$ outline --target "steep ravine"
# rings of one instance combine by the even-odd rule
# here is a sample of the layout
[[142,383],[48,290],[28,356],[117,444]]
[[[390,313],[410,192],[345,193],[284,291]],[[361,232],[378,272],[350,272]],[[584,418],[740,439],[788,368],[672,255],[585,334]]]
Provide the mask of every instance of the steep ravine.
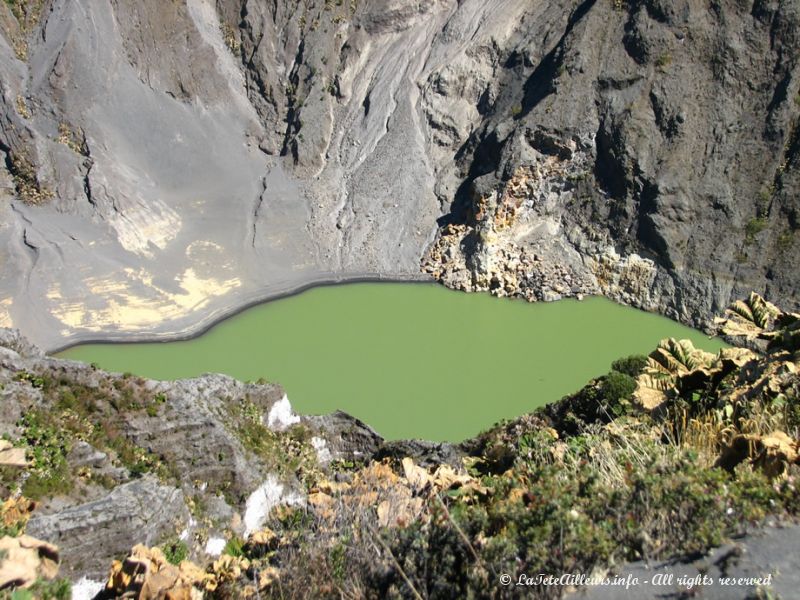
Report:
[[420,266],[449,286],[545,299],[597,292],[702,327],[731,300],[754,289],[788,307],[797,303],[798,116],[800,112],[798,9],[793,2],[564,1],[533,5],[522,0],[300,2],[220,0],[118,2],[51,0],[16,0],[0,4],[0,163],[2,273],[0,277],[0,324],[18,327],[47,350],[85,339],[174,337],[198,330],[241,306],[318,281],[365,277],[421,278]]

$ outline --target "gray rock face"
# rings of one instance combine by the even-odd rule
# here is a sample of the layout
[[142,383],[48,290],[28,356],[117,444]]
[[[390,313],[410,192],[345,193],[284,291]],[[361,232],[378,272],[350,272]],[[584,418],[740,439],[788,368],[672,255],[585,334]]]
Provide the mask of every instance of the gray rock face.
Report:
[[304,420],[325,442],[324,446],[333,459],[357,459],[365,460],[373,455],[383,445],[383,438],[370,427],[361,421],[341,411],[337,411],[328,415],[314,416],[304,416]]
[[61,569],[64,575],[76,579],[83,576],[102,581],[107,575],[111,557],[125,555],[131,549],[131,540],[141,540],[142,544],[153,545],[159,543],[188,521],[190,516],[181,491],[175,487],[160,485],[155,477],[146,477],[117,487],[107,495],[95,501],[70,507],[49,515],[34,516],[28,524],[27,531],[38,538],[48,540],[60,547],[63,560]]
[[[678,2],[576,2],[371,0],[357,3],[209,0],[123,2],[47,0],[29,4],[27,15],[0,4],[0,250],[5,258],[0,278],[0,326],[16,326],[48,350],[86,339],[174,337],[196,331],[242,305],[316,282],[361,277],[420,278],[419,263],[430,246],[445,255],[425,258],[429,271],[453,287],[486,288],[543,300],[582,293],[601,293],[700,325],[732,298],[754,289],[785,306],[794,306],[797,290],[798,95],[798,8],[794,3]],[[507,232],[476,245],[475,203],[501,193],[519,169],[530,174]],[[451,243],[433,244],[440,224],[466,227]]]
[[44,357],[44,353],[36,346],[31,343],[21,334],[19,330],[0,328],[0,347],[12,352],[18,357],[25,358],[40,358]]
[[741,600],[764,597],[789,598],[794,597],[800,580],[793,557],[796,552],[798,529],[797,524],[778,527],[769,527],[747,534],[734,542],[711,551],[707,556],[678,559],[664,562],[646,564],[639,562],[624,566],[613,573],[618,579],[637,583],[627,588],[618,586],[585,586],[567,597],[600,600],[623,598],[633,600],[657,598],[676,600],[695,597],[713,600]]
[[433,467],[443,464],[447,464],[457,468],[461,466],[464,454],[457,446],[447,443],[418,440],[402,440],[398,441],[387,441],[378,449],[374,456],[374,460],[392,459],[399,461],[406,457],[410,457],[419,465],[426,468]]
[[[756,288],[794,307],[797,302],[796,260],[798,92],[798,7],[757,2],[752,9],[734,3],[662,2],[646,1],[630,3],[594,2],[550,4],[526,20],[497,55],[504,66],[491,111],[461,149],[459,162],[466,179],[456,196],[450,220],[453,230],[443,231],[426,264],[428,270],[450,286],[543,299],[596,292],[702,326],[732,298]],[[560,10],[563,20],[557,22],[551,13]]]

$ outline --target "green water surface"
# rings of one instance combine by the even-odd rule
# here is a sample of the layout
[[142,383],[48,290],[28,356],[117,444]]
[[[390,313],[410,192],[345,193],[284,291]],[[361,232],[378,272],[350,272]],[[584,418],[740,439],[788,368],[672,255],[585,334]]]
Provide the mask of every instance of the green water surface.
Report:
[[126,371],[154,379],[178,379],[215,371],[248,381],[263,378],[283,384],[296,411],[304,413],[324,413],[339,409],[359,417],[388,439],[417,438],[454,441],[464,439],[503,419],[521,415],[580,388],[591,378],[606,373],[612,360],[635,353],[649,353],[663,337],[687,338],[706,350],[715,351],[724,344],[665,318],[596,298],[536,304],[451,291],[437,285],[380,283],[319,287],[289,298],[263,304],[222,322],[195,340],[169,343],[99,344],[78,346],[60,353],[61,357],[96,363],[107,370]]

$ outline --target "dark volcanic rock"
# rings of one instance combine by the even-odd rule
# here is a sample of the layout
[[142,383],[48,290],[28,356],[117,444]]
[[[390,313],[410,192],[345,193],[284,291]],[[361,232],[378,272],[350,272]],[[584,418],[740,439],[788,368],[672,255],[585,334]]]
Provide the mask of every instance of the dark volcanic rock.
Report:
[[462,467],[461,459],[465,455],[457,449],[458,447],[448,443],[441,443],[418,440],[402,440],[385,442],[374,455],[375,460],[380,460],[386,458],[401,460],[406,457],[414,458],[415,463],[423,467],[434,467],[441,464],[448,464],[458,468]]
[[304,417],[304,421],[325,441],[325,447],[333,459],[354,460],[364,460],[373,455],[383,442],[383,438],[370,427],[358,419],[341,411],[336,411],[328,415],[312,416]]
[[[601,293],[693,324],[707,326],[709,316],[721,310],[731,299],[757,289],[791,307],[797,306],[796,261],[796,139],[800,115],[798,96],[798,7],[790,4],[757,4],[753,10],[733,2],[693,2],[665,3],[644,1],[619,4],[608,2],[561,3],[562,14],[570,16],[557,25],[541,13],[520,24],[508,46],[497,52],[499,91],[490,112],[458,153],[465,179],[455,200],[450,222],[481,230],[474,220],[476,198],[487,198],[523,166],[534,164],[515,222],[506,232],[492,225],[489,232],[497,237],[478,263],[467,249],[466,266],[436,257],[428,269],[449,285],[546,299],[578,293]],[[624,258],[635,255],[640,274],[636,277],[643,285],[626,286]],[[554,152],[556,139],[564,144],[574,141],[575,152]],[[532,255],[539,257],[520,270],[513,265]],[[444,247],[460,243],[459,235]]]

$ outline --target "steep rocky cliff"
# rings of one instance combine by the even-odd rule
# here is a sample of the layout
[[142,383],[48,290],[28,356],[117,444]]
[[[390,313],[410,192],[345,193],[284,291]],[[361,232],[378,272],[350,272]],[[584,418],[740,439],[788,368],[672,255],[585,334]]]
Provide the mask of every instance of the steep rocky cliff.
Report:
[[381,0],[325,1],[239,0],[123,1],[11,0],[0,4],[0,153],[1,221],[0,324],[17,326],[48,350],[84,338],[172,336],[201,328],[235,307],[320,280],[361,277],[419,278],[421,267],[450,286],[544,299],[600,292],[701,326],[732,299],[755,289],[788,306],[797,302],[797,210],[800,98],[798,5],[792,2],[566,0],[534,4],[521,0]]
[[530,17],[519,26],[520,39],[502,56],[501,87],[484,120],[457,155],[466,178],[427,268],[453,285],[545,298],[576,293],[601,293],[699,325],[707,324],[708,316],[751,287],[796,305],[797,179],[800,101],[798,74],[798,5],[790,3],[654,2],[585,2],[573,8],[561,7],[565,17],[551,38],[539,15]]

